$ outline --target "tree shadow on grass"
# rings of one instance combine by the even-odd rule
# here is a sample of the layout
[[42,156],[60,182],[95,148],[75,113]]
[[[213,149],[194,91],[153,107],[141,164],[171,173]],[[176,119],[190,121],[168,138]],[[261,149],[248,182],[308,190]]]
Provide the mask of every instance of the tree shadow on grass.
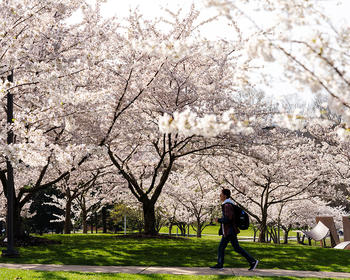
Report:
[[[218,242],[214,240],[173,240],[131,239],[123,238],[117,239],[112,236],[90,236],[56,236],[52,238],[63,241],[63,245],[50,245],[42,247],[21,248],[21,256],[17,259],[5,259],[0,261],[10,263],[31,263],[54,264],[89,265],[143,266],[161,266],[206,267],[216,263]],[[259,268],[272,269],[278,269],[324,271],[335,271],[350,272],[350,266],[347,261],[350,257],[350,250],[337,250],[329,248],[323,248],[295,245],[282,245],[241,242],[239,244],[254,257],[260,260]],[[247,267],[247,261],[242,257],[233,251],[233,247],[228,245],[225,256],[225,267]]]
[[247,244],[248,250],[262,262],[259,265],[260,268],[267,268],[273,269],[277,268],[281,269],[298,270],[321,271],[333,271],[350,272],[350,266],[347,261],[350,257],[350,250],[338,250],[330,248],[308,247],[310,246],[293,245],[285,246],[287,245],[267,244],[261,244],[257,246],[254,244]]
[[68,280],[71,279],[67,276],[64,276],[60,275],[56,272],[45,271],[35,271],[37,272],[34,279],[37,280],[41,279],[46,280]]

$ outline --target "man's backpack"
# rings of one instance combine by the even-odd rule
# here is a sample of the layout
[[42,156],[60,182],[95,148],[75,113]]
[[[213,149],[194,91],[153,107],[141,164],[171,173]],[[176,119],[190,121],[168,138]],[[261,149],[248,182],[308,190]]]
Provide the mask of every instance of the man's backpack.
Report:
[[235,223],[239,229],[244,230],[248,229],[249,227],[249,215],[241,208],[237,205],[236,204],[232,204],[234,210],[235,222]]

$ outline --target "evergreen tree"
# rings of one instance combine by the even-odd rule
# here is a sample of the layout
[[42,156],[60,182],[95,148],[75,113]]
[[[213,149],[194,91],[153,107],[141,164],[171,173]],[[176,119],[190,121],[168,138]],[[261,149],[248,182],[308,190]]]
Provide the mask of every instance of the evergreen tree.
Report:
[[27,222],[28,228],[31,232],[35,232],[41,234],[45,232],[52,231],[59,233],[63,231],[63,221],[58,221],[58,216],[64,216],[64,210],[59,207],[55,200],[63,197],[62,193],[60,193],[56,188],[51,187],[38,192],[34,195],[29,209],[29,213],[34,214]]

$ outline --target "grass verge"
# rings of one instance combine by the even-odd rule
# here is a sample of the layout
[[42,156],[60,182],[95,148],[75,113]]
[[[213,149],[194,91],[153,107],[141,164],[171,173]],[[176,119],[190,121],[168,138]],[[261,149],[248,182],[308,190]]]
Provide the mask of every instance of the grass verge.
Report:
[[[243,277],[231,276],[215,275],[205,276],[183,275],[154,274],[122,274],[92,273],[70,272],[41,271],[5,269],[0,269],[0,279],[5,280],[34,280],[32,279],[39,280],[109,280],[111,279],[130,280],[202,280],[276,280],[301,279],[294,277]],[[314,280],[319,278],[301,278],[307,280]],[[326,278],[329,279],[334,279],[332,278]]]

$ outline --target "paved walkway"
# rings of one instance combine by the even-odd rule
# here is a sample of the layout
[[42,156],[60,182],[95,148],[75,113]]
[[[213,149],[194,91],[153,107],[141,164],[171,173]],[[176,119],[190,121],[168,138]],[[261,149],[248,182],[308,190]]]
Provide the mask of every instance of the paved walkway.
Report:
[[244,276],[279,276],[304,277],[327,278],[350,278],[350,273],[336,272],[304,271],[287,270],[267,269],[257,269],[253,271],[249,271],[245,268],[226,268],[222,270],[212,270],[206,267],[158,267],[136,266],[89,266],[73,265],[29,264],[10,264],[0,263],[0,268],[23,269],[47,271],[72,271],[85,272],[108,273],[119,273],[142,274],[167,274],[190,275],[221,275]]

